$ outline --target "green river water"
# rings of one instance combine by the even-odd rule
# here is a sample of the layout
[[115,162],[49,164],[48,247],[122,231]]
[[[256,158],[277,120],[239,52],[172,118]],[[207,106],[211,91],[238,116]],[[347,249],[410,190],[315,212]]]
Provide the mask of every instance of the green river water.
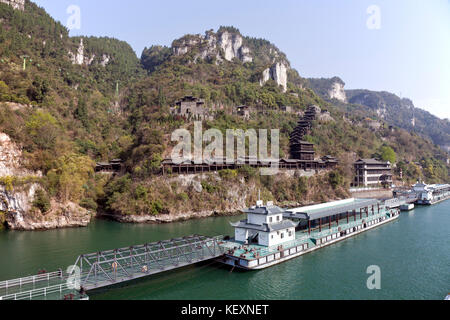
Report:
[[[96,291],[89,294],[91,300],[120,299],[187,299],[191,300],[216,299],[222,300],[235,299],[433,299],[442,300],[450,291],[450,200],[430,207],[418,207],[413,211],[401,214],[399,220],[341,242],[264,270],[248,272],[236,271],[231,272],[229,267],[209,262],[154,276],[117,287]],[[96,220],[87,228],[69,229],[41,232],[0,231],[0,281],[33,274],[42,269],[52,271],[72,265],[79,254],[145,243],[193,234],[214,235],[230,235],[234,232],[228,223],[242,217],[220,217],[163,225],[135,225]],[[366,283],[368,278],[367,267],[377,265],[381,270],[381,290],[368,290]]]

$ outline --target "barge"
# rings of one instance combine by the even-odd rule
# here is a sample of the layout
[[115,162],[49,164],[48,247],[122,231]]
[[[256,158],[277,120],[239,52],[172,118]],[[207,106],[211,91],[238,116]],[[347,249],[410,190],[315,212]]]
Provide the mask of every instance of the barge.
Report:
[[438,184],[428,185],[424,183],[418,183],[413,186],[413,190],[416,194],[418,199],[416,203],[422,205],[431,205],[439,203],[446,200],[450,199],[450,184]]
[[283,209],[274,205],[271,201],[265,205],[259,200],[256,206],[243,210],[247,215],[247,219],[231,224],[235,229],[235,237],[226,241],[222,244],[225,249],[225,254],[219,261],[231,266],[248,270],[260,270],[281,263],[365,232],[398,219],[401,210],[389,208],[376,199],[351,199],[292,209]]
[[403,211],[409,211],[414,210],[415,206],[413,203],[406,203],[408,204],[404,204],[400,206],[400,210]]

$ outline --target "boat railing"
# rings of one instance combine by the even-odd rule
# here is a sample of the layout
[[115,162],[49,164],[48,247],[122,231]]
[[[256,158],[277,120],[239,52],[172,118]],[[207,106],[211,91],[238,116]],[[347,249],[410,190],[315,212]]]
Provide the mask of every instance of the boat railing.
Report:
[[[345,230],[346,229],[350,228],[357,227],[363,224],[363,221],[368,222],[387,216],[385,212],[381,213],[378,213],[374,215],[371,215],[367,217],[363,217],[363,219],[359,219],[356,221],[350,221],[352,222],[342,224],[338,226],[333,226],[330,230],[329,228],[325,230],[321,231],[315,231],[311,232],[311,237],[314,238],[320,238],[328,236]],[[307,234],[307,231],[304,232]]]
[[58,278],[62,278],[63,274],[61,270],[55,272],[45,273],[37,275],[21,278],[10,280],[0,282],[0,289],[6,289],[16,287],[22,287],[23,285],[32,284],[38,283],[44,281],[49,281]]
[[11,294],[0,297],[0,300],[31,300],[49,296],[52,295],[59,294],[60,299],[64,298],[63,297],[63,293],[67,293],[68,291],[75,292],[67,283],[57,285],[30,290],[28,291]]

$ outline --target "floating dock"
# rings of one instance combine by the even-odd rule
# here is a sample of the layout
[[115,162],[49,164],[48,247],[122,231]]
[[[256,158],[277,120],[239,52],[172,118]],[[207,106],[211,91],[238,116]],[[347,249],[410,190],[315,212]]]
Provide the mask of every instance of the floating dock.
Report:
[[0,300],[88,300],[87,291],[114,285],[194,264],[204,261],[212,260],[224,255],[224,247],[220,244],[223,237],[209,237],[197,235],[187,237],[111,250],[81,255],[77,259],[74,265],[69,268],[67,272],[60,271],[0,282]]
[[[277,236],[282,239],[289,238],[291,226],[287,225],[280,227],[283,223],[277,216],[281,209],[274,206],[270,203],[266,206],[258,206],[244,210],[248,213],[249,218],[233,225],[236,229],[236,235],[234,240],[228,241],[223,245],[227,248],[226,254],[219,261],[235,267],[251,270],[263,269],[341,241],[398,219],[401,210],[390,208],[373,199],[348,199],[345,200],[284,211],[283,217],[293,220],[299,220],[295,234],[294,240],[277,242]],[[275,245],[271,246],[262,245],[262,240],[268,237],[275,240]],[[255,224],[257,220],[253,215],[267,216],[267,220],[260,225]],[[242,238],[243,230],[247,233]],[[243,242],[245,238],[249,239]]]
[[119,284],[206,261],[217,261],[231,266],[249,270],[263,269],[346,239],[395,220],[399,217],[400,210],[389,208],[377,200],[365,199],[347,199],[347,200],[288,210],[279,208],[270,203],[264,207],[260,201],[257,206],[247,209],[249,219],[235,223],[236,237],[232,239],[223,236],[211,237],[197,235],[117,249],[80,255],[74,264],[65,271],[60,270],[55,272],[0,282],[0,300],[88,300],[88,291]]
[[424,183],[418,183],[414,185],[412,190],[416,193],[418,197],[417,204],[424,205],[431,205],[439,203],[446,200],[450,199],[450,184],[438,184],[428,185]]
[[416,206],[412,203],[408,204],[405,204],[400,206],[400,210],[403,211],[410,211],[414,209],[415,207]]

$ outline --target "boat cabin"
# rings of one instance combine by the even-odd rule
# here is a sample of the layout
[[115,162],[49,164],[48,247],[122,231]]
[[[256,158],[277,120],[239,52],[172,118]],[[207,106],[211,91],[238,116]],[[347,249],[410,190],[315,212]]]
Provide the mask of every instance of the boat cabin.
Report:
[[247,214],[247,219],[241,221],[237,223],[231,224],[235,229],[235,241],[244,243],[245,244],[254,244],[267,247],[271,247],[281,245],[286,242],[295,240],[295,230],[298,225],[290,220],[285,220],[283,217],[284,210],[276,206],[274,206],[272,202],[268,202],[265,206],[262,201],[258,201],[256,205],[242,211]]

